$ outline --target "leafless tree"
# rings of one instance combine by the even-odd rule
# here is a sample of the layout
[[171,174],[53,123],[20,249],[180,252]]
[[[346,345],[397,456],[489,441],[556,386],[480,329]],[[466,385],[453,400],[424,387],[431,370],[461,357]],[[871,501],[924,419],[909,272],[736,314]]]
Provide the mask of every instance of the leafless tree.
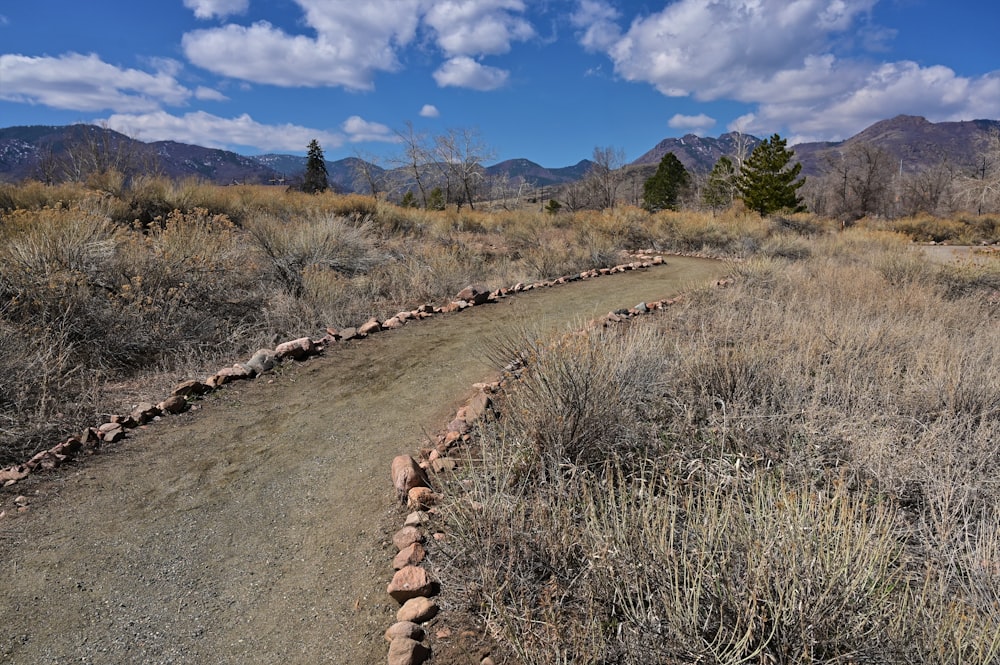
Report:
[[594,203],[596,207],[612,209],[616,205],[619,189],[623,181],[624,173],[625,154],[623,149],[609,146],[605,147],[595,147],[593,153],[593,160],[594,164],[585,180],[590,181],[591,187],[598,194]]
[[378,155],[358,150],[354,151],[355,160],[353,168],[354,185],[356,189],[367,189],[371,196],[376,197],[386,192],[388,185],[386,181],[386,171],[381,165],[381,159]]
[[858,218],[868,215],[877,214],[890,215],[892,205],[892,185],[895,172],[895,159],[884,149],[868,143],[854,143],[826,159],[825,185],[829,192],[830,214],[843,217]]
[[477,129],[472,128],[448,129],[447,132],[434,138],[436,160],[445,176],[446,192],[451,195],[448,200],[453,200],[460,208],[464,202],[472,209],[485,176],[484,162],[493,158],[493,151],[485,142]]
[[[399,168],[406,176],[408,181],[416,186],[419,192],[421,204],[425,209],[428,204],[428,180],[427,167],[431,159],[431,151],[426,134],[417,131],[411,122],[407,122],[404,130],[395,132],[403,146],[403,154],[393,159]],[[409,183],[404,186],[409,190]]]
[[1000,210],[1000,132],[994,129],[990,133],[982,150],[976,157],[975,167],[970,174],[960,179],[958,185],[960,195],[963,205],[981,215],[987,212],[995,212]]
[[934,215],[951,213],[956,207],[955,192],[956,172],[954,165],[944,159],[938,164],[909,175],[903,179],[901,201],[903,213],[911,215],[923,212]]

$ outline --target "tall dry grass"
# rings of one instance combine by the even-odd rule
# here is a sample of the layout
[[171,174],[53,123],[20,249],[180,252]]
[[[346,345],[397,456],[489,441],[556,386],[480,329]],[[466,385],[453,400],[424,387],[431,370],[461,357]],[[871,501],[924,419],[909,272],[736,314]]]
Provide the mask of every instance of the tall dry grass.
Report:
[[109,174],[98,182],[52,186],[31,183],[0,185],[0,342],[3,376],[0,386],[0,465],[17,463],[66,434],[95,421],[100,414],[128,407],[122,402],[142,394],[132,383],[203,371],[280,339],[322,333],[327,326],[344,327],[429,302],[441,302],[471,283],[495,288],[619,263],[643,224],[657,225],[644,212],[632,210],[602,219],[530,212],[432,211],[400,208],[366,196],[309,195],[279,188],[256,186],[215,187],[198,182],[141,177],[127,181]]
[[995,479],[1000,468],[1000,312],[977,277],[955,290],[952,275],[922,259],[896,237],[868,231],[809,239],[808,251],[789,258],[760,254],[733,266],[737,285],[725,290],[696,290],[680,305],[620,330],[498,345],[508,360],[514,348],[525,367],[500,398],[500,417],[478,431],[478,454],[444,514],[456,531],[447,557],[435,560],[447,588],[465,588],[466,609],[482,614],[514,663],[987,663],[1000,661],[1000,495]]

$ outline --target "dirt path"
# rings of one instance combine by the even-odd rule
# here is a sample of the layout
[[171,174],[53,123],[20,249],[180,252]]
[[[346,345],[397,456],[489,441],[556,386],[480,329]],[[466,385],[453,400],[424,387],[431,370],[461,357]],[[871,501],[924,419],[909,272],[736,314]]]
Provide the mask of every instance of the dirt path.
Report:
[[205,401],[202,409],[158,423],[75,469],[18,488],[33,500],[29,513],[0,522],[0,663],[385,663],[386,646],[380,635],[393,620],[396,606],[384,593],[391,571],[387,534],[399,526],[402,509],[394,504],[387,466],[394,455],[415,450],[426,432],[438,431],[474,383],[492,372],[483,352],[490,341],[528,324],[535,330],[556,330],[641,301],[667,297],[685,286],[719,276],[724,268],[718,262],[673,258],[668,266],[529,293],[457,315],[439,317],[330,349],[326,356],[283,371],[272,379],[228,388]]

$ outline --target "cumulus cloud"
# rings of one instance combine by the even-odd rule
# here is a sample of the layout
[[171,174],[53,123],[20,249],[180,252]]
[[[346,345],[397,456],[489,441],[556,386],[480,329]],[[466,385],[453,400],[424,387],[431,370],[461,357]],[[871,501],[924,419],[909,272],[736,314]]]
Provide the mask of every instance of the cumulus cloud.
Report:
[[620,12],[602,0],[580,0],[577,9],[571,15],[571,24],[583,32],[579,35],[579,41],[587,50],[596,51],[602,51],[610,48],[621,37],[621,30],[616,23],[620,17]]
[[186,55],[192,63],[215,73],[246,81],[289,87],[341,86],[361,90],[372,88],[372,76],[376,70],[394,71],[398,65],[392,51],[357,38],[336,42],[327,37],[314,38],[301,35],[291,35],[263,20],[247,27],[231,24],[219,28],[190,32],[183,36],[182,45]]
[[[894,32],[870,23],[870,12],[877,0],[720,0],[709,3],[698,0],[678,0],[651,14],[636,16],[626,28],[619,25],[621,17],[608,0],[578,0],[572,23],[580,30],[576,38],[586,49],[606,53],[622,80],[650,84],[666,96],[690,96],[700,100],[728,99],[757,105],[754,113],[741,119],[747,130],[765,134],[784,127],[811,139],[839,139],[859,131],[872,122],[899,113],[921,113],[934,121],[996,115],[998,74],[974,79],[962,77],[946,67],[922,66],[909,62],[873,63],[870,53],[883,50]],[[866,48],[869,55],[842,55]]]
[[350,117],[342,123],[342,129],[348,136],[348,140],[352,142],[369,142],[373,141],[386,142],[398,142],[399,138],[393,130],[384,124],[366,121],[359,116],[355,115]]
[[112,110],[122,112],[139,112],[155,110],[162,105],[182,105],[192,96],[192,92],[176,81],[172,67],[165,67],[163,71],[148,72],[135,69],[118,67],[104,62],[95,54],[68,53],[58,57],[41,56],[37,57],[14,54],[0,55],[0,99],[24,103],[41,104],[62,109],[85,111]]
[[421,109],[419,115],[426,118],[436,118],[440,116],[440,113],[436,106],[429,104],[425,104]]
[[204,86],[200,86],[195,89],[194,95],[196,99],[204,101],[228,101],[229,98],[222,93],[214,89]]
[[437,42],[444,52],[451,56],[495,55],[509,52],[512,41],[528,40],[536,34],[529,22],[517,14],[525,11],[525,4],[520,0],[445,0],[431,3],[424,19],[425,23],[433,29],[437,36]]
[[216,16],[221,18],[229,15],[245,13],[249,6],[249,0],[184,0],[184,6],[193,11],[196,18],[203,19],[210,19]]
[[705,130],[715,125],[717,120],[703,113],[696,115],[688,115],[676,114],[669,119],[668,124],[671,128],[694,131]]
[[493,90],[503,86],[509,78],[509,73],[505,70],[485,65],[465,56],[459,56],[446,61],[432,76],[440,87],[461,87],[484,91]]
[[[340,86],[356,90],[371,90],[377,73],[400,70],[399,52],[414,41],[421,28],[448,59],[438,73],[451,85],[490,90],[498,86],[497,69],[480,66],[476,73],[466,60],[509,52],[513,42],[534,38],[535,30],[523,15],[527,7],[522,0],[370,0],[364,3],[332,2],[328,0],[294,0],[303,11],[309,34],[292,34],[263,20],[247,26],[234,23],[187,33],[182,40],[183,52],[192,63],[215,73],[245,81],[290,87]],[[206,11],[224,8],[223,0],[187,0]]]
[[178,116],[161,111],[142,114],[115,114],[98,122],[104,123],[110,128],[147,141],[170,140],[215,148],[230,149],[234,146],[242,146],[264,151],[302,151],[311,140],[316,139],[325,149],[336,148],[344,144],[345,138],[342,134],[328,132],[292,124],[268,125],[257,122],[250,115],[245,114],[232,118],[224,118],[201,111],[193,112]]

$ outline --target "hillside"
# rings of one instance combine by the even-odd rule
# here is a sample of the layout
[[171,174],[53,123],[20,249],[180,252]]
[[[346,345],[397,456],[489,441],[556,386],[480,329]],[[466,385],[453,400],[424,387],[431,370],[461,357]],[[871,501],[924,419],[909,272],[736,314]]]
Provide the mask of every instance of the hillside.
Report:
[[[234,152],[169,141],[146,143],[94,125],[74,125],[61,127],[38,126],[0,128],[0,181],[14,182],[29,179],[53,180],[72,175],[92,163],[110,164],[127,173],[156,173],[177,179],[195,177],[218,184],[245,183],[289,184],[305,170],[305,156],[270,154],[248,157]],[[917,171],[946,162],[961,170],[972,170],[994,134],[1000,134],[1000,120],[984,120],[932,123],[921,117],[902,115],[878,122],[845,141],[806,143],[791,146],[806,175],[814,176],[823,172],[826,163],[843,149],[862,142],[889,151],[905,171]],[[761,139],[732,131],[715,138],[689,134],[679,138],[666,138],[628,165],[643,168],[655,167],[667,152],[673,152],[690,172],[708,172],[722,155],[749,154]],[[594,164],[587,158],[569,167],[549,168],[525,158],[516,158],[485,167],[487,176],[505,176],[513,184],[528,183],[540,187],[564,185],[582,179]],[[342,192],[367,191],[357,156],[326,162],[332,186]],[[392,171],[370,163],[367,167],[380,179],[391,175]]]
[[991,136],[1000,133],[1000,120],[980,120],[932,123],[919,116],[900,115],[893,118],[877,122],[856,135],[841,142],[806,143],[794,146],[795,154],[803,164],[803,174],[814,175],[822,173],[825,162],[853,144],[867,144],[884,149],[900,162],[901,168],[907,172],[915,172],[945,162],[962,171],[975,170],[979,156],[987,149]]
[[631,163],[636,166],[657,165],[665,154],[672,152],[689,172],[709,172],[720,157],[736,155],[742,149],[748,155],[760,142],[759,138],[750,135],[731,132],[717,138],[701,137],[691,134],[678,138],[666,138]]

